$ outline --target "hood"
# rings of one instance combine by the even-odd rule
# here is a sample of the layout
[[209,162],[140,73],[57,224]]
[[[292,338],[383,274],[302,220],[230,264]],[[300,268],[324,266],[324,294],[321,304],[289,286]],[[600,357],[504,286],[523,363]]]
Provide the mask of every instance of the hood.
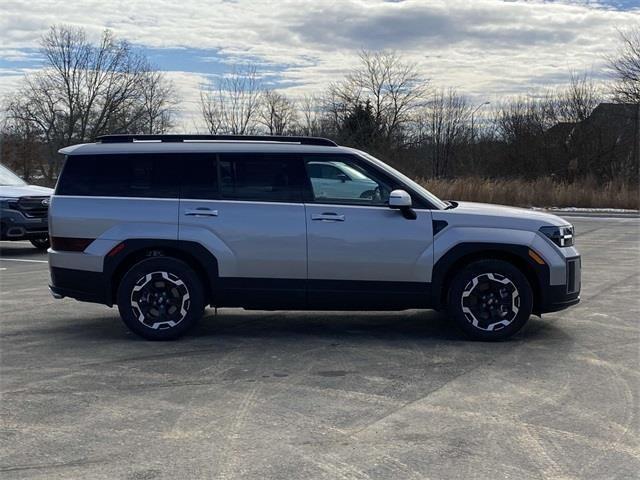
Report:
[[53,194],[54,190],[50,188],[32,185],[22,185],[20,186],[0,186],[0,197],[9,198],[16,198],[24,196],[50,196]]
[[467,226],[507,227],[512,228],[537,230],[541,226],[560,226],[569,225],[569,222],[555,215],[544,212],[521,208],[491,204],[468,202],[459,202],[456,208],[439,212],[446,213],[450,218],[457,217]]

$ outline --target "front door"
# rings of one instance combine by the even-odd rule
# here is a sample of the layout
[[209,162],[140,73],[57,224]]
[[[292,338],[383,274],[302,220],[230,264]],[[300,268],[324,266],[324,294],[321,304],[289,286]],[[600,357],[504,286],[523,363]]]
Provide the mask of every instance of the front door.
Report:
[[[306,216],[308,252],[308,298],[311,307],[337,309],[366,308],[407,308],[428,306],[433,256],[432,242],[433,238],[431,211],[427,209],[416,209],[417,218],[413,220],[405,218],[400,211],[390,209],[387,204],[390,190],[402,187],[360,159],[346,155],[329,156],[306,156],[305,163],[313,196],[306,204]],[[344,178],[330,189],[324,188],[326,182],[316,177],[324,172],[331,172],[338,168],[346,173],[357,171],[354,179]],[[324,162],[328,168],[320,168]]]

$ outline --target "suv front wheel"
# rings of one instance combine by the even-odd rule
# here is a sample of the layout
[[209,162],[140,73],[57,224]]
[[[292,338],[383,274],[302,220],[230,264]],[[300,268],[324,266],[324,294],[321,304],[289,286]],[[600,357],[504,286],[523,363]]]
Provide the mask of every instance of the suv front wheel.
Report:
[[42,238],[35,238],[30,240],[30,243],[37,249],[41,251],[45,251],[49,248],[50,244],[49,239],[48,237],[44,237]]
[[483,340],[503,340],[513,335],[523,327],[531,315],[533,302],[532,289],[525,275],[512,264],[501,260],[480,260],[469,264],[459,271],[451,281],[448,297],[448,306],[450,315],[461,329],[472,338]]
[[133,266],[123,277],[117,292],[117,303],[121,317],[126,325],[137,334],[149,340],[169,340],[178,338],[197,323],[203,314],[204,304],[203,287],[196,273],[185,263],[178,259],[167,257],[153,257],[141,261]]

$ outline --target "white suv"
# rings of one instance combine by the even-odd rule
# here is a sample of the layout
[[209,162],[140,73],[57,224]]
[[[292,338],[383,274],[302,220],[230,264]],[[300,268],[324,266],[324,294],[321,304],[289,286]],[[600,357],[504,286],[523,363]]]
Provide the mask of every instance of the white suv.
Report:
[[489,340],[506,338],[521,329],[531,315],[559,310],[580,302],[580,257],[573,245],[573,226],[556,216],[528,210],[463,202],[444,202],[407,177],[368,154],[316,137],[275,137],[111,135],[98,138],[96,143],[77,145],[60,150],[67,158],[49,209],[51,290],[54,296],[118,306],[122,319],[133,331],[149,339],[171,339],[182,335],[200,319],[206,306],[274,310],[396,310],[420,308],[448,309],[451,319],[471,337]]

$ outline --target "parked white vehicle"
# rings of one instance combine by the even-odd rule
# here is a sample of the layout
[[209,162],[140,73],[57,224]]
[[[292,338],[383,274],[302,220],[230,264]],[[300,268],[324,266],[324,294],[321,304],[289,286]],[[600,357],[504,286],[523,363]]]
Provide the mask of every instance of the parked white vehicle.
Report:
[[255,309],[396,310],[415,308],[448,309],[452,320],[471,337],[490,340],[506,338],[521,329],[531,315],[559,310],[580,302],[580,257],[573,245],[573,227],[562,219],[546,213],[493,205],[442,201],[403,174],[362,151],[338,146],[330,140],[305,137],[157,136],[114,135],[101,137],[94,143],[73,146],[60,150],[67,158],[50,206],[51,249],[49,251],[52,295],[118,306],[122,319],[133,331],[149,339],[178,338],[196,323],[207,306]]
[[312,161],[307,163],[307,169],[314,193],[319,198],[347,199],[354,198],[371,198],[379,192],[376,191],[378,184],[356,169],[344,162],[336,161]]
[[54,189],[28,184],[4,165],[0,164],[0,240],[15,241],[29,240],[36,249],[44,251],[49,247],[48,232],[48,214],[49,198]]

